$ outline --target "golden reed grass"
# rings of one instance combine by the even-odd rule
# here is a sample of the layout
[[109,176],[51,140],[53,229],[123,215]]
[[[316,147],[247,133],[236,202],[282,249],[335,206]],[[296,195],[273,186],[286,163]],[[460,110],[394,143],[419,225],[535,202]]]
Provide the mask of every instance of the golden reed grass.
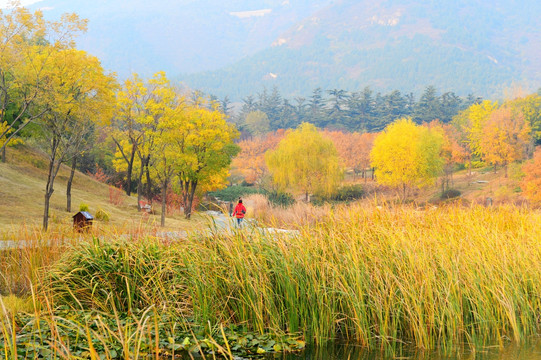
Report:
[[[326,213],[315,221],[306,220],[308,225],[299,226],[298,236],[286,233],[282,236],[246,229],[232,235],[220,234],[205,238],[193,237],[165,245],[164,269],[173,274],[165,278],[174,281],[184,312],[198,324],[242,324],[255,332],[302,333],[309,341],[322,342],[341,336],[368,348],[393,348],[405,342],[425,350],[437,347],[451,348],[466,343],[474,346],[511,340],[521,343],[540,331],[541,291],[541,213],[513,207],[484,208],[451,206],[437,209],[419,210],[412,206],[384,207],[352,205],[325,208]],[[66,268],[62,257],[50,265],[56,269]],[[304,208],[301,219],[316,210]],[[174,312],[175,303],[171,301],[169,311]],[[41,300],[47,303],[52,297]]]

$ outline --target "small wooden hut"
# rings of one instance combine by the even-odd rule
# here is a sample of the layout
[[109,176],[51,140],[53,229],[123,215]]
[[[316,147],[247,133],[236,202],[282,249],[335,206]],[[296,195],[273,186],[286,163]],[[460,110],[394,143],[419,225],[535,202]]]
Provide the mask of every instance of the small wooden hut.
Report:
[[73,225],[75,230],[80,231],[87,231],[92,227],[93,217],[91,214],[85,211],[80,211],[73,216]]

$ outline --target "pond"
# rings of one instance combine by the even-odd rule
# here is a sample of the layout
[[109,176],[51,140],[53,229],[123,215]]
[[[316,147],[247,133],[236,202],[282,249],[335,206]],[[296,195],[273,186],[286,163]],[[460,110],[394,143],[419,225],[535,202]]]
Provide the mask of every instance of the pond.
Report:
[[541,341],[536,341],[526,345],[518,345],[510,343],[501,348],[498,345],[483,347],[477,350],[463,350],[447,353],[435,350],[431,351],[409,350],[403,350],[393,355],[378,351],[368,351],[358,346],[345,344],[338,344],[319,347],[309,347],[301,353],[291,354],[274,354],[265,359],[300,360],[354,360],[389,359],[428,360],[479,360],[541,360]]

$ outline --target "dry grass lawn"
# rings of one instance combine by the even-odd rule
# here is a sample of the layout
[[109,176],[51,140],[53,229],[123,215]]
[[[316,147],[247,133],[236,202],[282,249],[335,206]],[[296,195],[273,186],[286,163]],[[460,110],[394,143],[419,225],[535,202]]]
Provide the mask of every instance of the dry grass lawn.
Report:
[[[8,147],[7,158],[7,163],[0,163],[0,234],[5,233],[19,227],[23,224],[30,228],[39,227],[42,223],[44,196],[47,173],[47,159],[24,146],[19,146],[15,149]],[[66,186],[70,169],[63,165],[55,181],[55,191],[51,199],[49,219],[51,227],[60,226],[69,226],[72,222],[71,216],[78,211],[81,203],[87,204],[91,214],[95,214],[98,209],[104,210],[110,217],[109,223],[96,223],[96,227],[132,228],[136,227],[159,228],[160,220],[160,204],[155,204],[155,214],[148,215],[137,211],[137,201],[136,196],[129,197],[122,193],[122,205],[113,205],[110,200],[110,190],[108,185],[101,183],[82,173],[76,172],[72,187],[72,209],[70,213],[66,212]],[[205,226],[207,219],[203,216],[194,213],[191,220],[185,220],[181,213],[166,216],[166,227],[159,230],[170,231],[190,231]]]

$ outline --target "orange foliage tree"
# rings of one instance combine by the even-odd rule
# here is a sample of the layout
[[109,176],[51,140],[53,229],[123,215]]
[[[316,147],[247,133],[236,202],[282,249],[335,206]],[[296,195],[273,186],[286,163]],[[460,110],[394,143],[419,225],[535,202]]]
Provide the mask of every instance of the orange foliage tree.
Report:
[[322,133],[327,137],[332,140],[344,167],[353,170],[355,181],[355,176],[360,173],[361,173],[366,182],[366,170],[370,168],[370,152],[373,146],[374,139],[378,135],[375,133],[360,133],[356,132],[352,133],[346,133],[339,131],[329,131],[327,130]]
[[514,111],[509,107],[505,106],[493,111],[483,127],[482,136],[479,143],[481,156],[484,160],[494,165],[494,171],[497,166],[502,166],[505,171],[505,178],[508,174],[507,168],[509,163],[524,158],[530,137],[530,127],[521,112]]
[[273,133],[269,133],[263,136],[259,136],[248,140],[239,141],[238,145],[240,146],[241,150],[237,157],[235,157],[232,163],[233,169],[240,173],[246,182],[253,184],[260,183],[261,179],[269,172],[265,160],[265,153],[269,150],[274,149],[285,136],[285,131],[281,129]]
[[452,125],[442,123],[438,120],[434,120],[427,125],[431,129],[437,129],[443,136],[443,140],[440,154],[443,160],[443,170],[441,182],[442,184],[442,193],[449,189],[452,182],[452,174],[457,164],[464,163],[469,157],[469,152],[465,147],[463,142],[461,142],[460,135]]
[[525,176],[522,182],[521,187],[523,191],[525,196],[531,201],[535,203],[541,204],[541,146],[537,146],[533,159],[529,162],[523,165],[523,169]]

